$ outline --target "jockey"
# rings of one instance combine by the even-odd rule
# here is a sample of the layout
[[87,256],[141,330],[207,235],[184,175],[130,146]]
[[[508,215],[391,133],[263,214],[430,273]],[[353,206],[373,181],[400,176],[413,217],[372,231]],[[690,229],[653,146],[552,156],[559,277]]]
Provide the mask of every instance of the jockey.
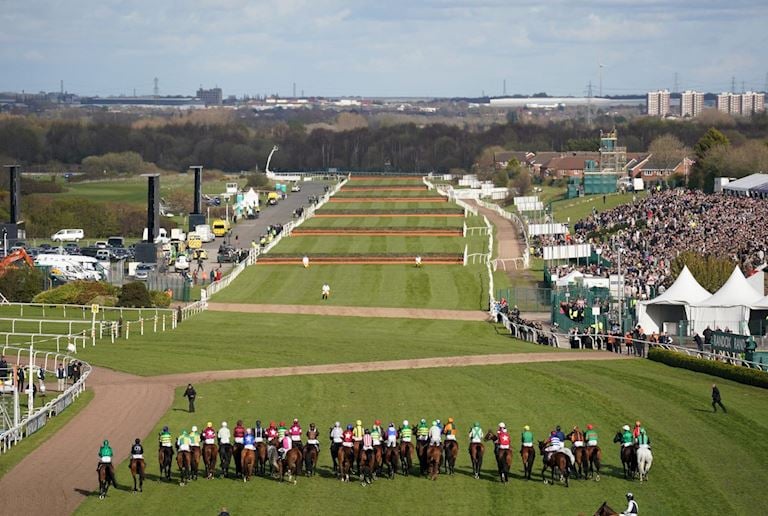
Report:
[[231,437],[231,433],[229,429],[226,421],[223,421],[217,435],[219,441],[219,445],[230,445]]
[[365,429],[363,438],[362,443],[362,448],[363,452],[365,452],[367,460],[370,459],[370,455],[373,450],[373,438],[369,429]]
[[620,514],[629,516],[638,514],[638,507],[636,501],[635,502],[632,492],[626,494],[626,498],[628,502],[628,506],[626,510]]
[[525,425],[523,428],[523,431],[521,435],[521,443],[522,447],[527,448],[532,448],[533,446],[534,438],[533,434],[530,429],[529,425]]
[[636,440],[640,434],[641,427],[641,423],[638,419],[635,423],[635,427],[632,430],[632,434],[634,439]]
[[250,428],[249,427],[246,431],[244,438],[243,437],[244,449],[255,450],[255,438]]
[[350,448],[353,447],[354,435],[353,428],[353,424],[348,424],[345,431],[342,434],[342,446]]
[[556,431],[553,430],[550,435],[550,436],[546,442],[546,446],[544,451],[549,454],[561,451],[564,449],[562,441],[559,438]]
[[441,446],[442,429],[438,426],[437,421],[433,421],[431,426],[428,431],[429,443],[430,446]]
[[99,450],[98,455],[100,459],[100,464],[112,464],[113,451],[110,445],[108,440],[104,440],[102,445]]
[[429,428],[425,419],[422,418],[420,421],[418,426],[416,430],[417,438],[418,441],[427,441],[429,437]]
[[188,435],[190,439],[190,446],[198,448],[200,447],[201,437],[196,426],[192,426],[192,428]]
[[255,443],[263,443],[266,435],[265,430],[261,425],[261,421],[257,419],[255,426],[253,430],[254,438]]
[[292,441],[294,446],[302,447],[301,436],[302,430],[298,419],[296,418],[291,426],[288,433]]
[[289,435],[285,435],[282,440],[280,448],[278,450],[281,460],[284,460],[287,453],[294,446],[294,442]]
[[634,443],[634,438],[631,431],[629,426],[625,425],[622,429],[623,431],[621,435],[621,443],[622,447],[631,447]]
[[562,431],[560,425],[557,425],[555,431],[561,443],[564,443],[565,441],[565,435]]
[[393,422],[390,423],[386,431],[386,448],[396,447],[397,443],[397,437],[398,433]]
[[307,439],[307,445],[314,445],[319,453],[319,432],[314,423],[310,423],[309,428],[306,433]]
[[143,447],[139,438],[136,438],[134,443],[131,449],[131,459],[143,459],[143,454],[144,452]]
[[644,427],[641,427],[638,435],[637,442],[639,448],[649,449],[651,442],[648,436]]
[[243,426],[242,420],[238,420],[235,427],[233,432],[234,438],[234,442],[237,444],[243,444],[245,433],[246,435],[245,429]]
[[457,432],[453,417],[449,417],[447,423],[443,429],[443,434],[445,434],[445,441],[456,441],[456,436]]
[[266,436],[268,445],[275,445],[275,440],[278,436],[278,432],[274,421],[271,421],[269,426],[266,431]]
[[172,437],[168,427],[164,426],[159,436],[159,441],[160,447],[173,447]]
[[208,445],[216,443],[216,431],[213,427],[212,422],[208,422],[206,427],[202,433],[203,442]]
[[403,425],[399,432],[402,443],[410,443],[412,438],[413,431],[409,424],[409,420],[404,420]]
[[[577,440],[573,441],[572,440],[573,447],[576,448],[583,447],[584,445],[584,441]],[[574,434],[578,433],[582,433],[581,432],[578,426],[574,426],[572,430]]]
[[511,440],[508,432],[504,423],[500,422],[497,434],[497,451],[500,449],[510,449]]
[[588,424],[586,428],[585,437],[586,442],[588,447],[593,447],[598,445],[598,436],[597,432],[593,428],[593,424]]
[[336,421],[334,425],[330,430],[329,439],[330,437],[332,455],[335,457],[339,447],[340,447],[343,440],[343,430],[339,421]]
[[443,426],[443,425],[440,419],[436,419],[436,426],[438,426],[442,432]]
[[381,446],[381,441],[382,433],[380,425],[381,421],[377,419],[374,424],[370,431],[370,434],[373,442],[373,446]]
[[177,440],[177,448],[179,452],[185,451],[190,453],[191,440],[186,430],[183,430]]
[[483,432],[480,426],[479,422],[475,422],[470,430],[469,435],[470,443],[482,443]]
[[285,423],[281,421],[277,429],[278,435],[278,440],[281,441],[285,436],[287,432],[286,424]]
[[353,437],[354,441],[362,441],[364,434],[364,429],[362,425],[362,421],[358,419],[355,424],[353,431]]

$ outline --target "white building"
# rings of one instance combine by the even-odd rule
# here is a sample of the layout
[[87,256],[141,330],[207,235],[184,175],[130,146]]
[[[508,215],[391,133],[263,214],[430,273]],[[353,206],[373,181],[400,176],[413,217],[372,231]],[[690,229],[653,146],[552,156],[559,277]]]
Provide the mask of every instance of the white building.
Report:
[[719,111],[733,115],[750,116],[751,114],[761,112],[765,110],[765,93],[746,92],[742,94],[736,94],[725,92],[717,95],[717,108]]
[[702,93],[688,90],[681,94],[681,117],[697,117],[702,111],[704,103],[704,94]]
[[659,91],[648,92],[647,97],[647,114],[650,116],[667,116],[670,112],[670,94],[668,90],[657,90]]

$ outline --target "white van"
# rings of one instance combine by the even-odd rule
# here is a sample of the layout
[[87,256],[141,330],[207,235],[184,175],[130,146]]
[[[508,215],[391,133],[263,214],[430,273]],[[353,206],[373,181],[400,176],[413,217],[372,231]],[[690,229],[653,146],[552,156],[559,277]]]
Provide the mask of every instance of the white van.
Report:
[[[169,243],[170,239],[165,228],[159,227],[158,234],[155,239],[155,243],[164,244]],[[147,228],[144,228],[142,236],[142,241],[147,241],[148,233]]]
[[51,240],[61,242],[77,242],[84,238],[84,229],[62,229],[57,232],[51,236]]
[[210,225],[204,224],[206,225],[195,225],[195,233],[199,236],[201,241],[205,243],[211,242],[215,240],[215,235],[214,235]]

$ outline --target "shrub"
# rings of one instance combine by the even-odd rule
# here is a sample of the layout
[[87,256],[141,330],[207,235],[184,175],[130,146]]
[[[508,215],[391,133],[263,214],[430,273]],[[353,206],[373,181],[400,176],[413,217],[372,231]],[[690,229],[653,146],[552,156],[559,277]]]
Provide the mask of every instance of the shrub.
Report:
[[125,284],[120,292],[117,305],[123,307],[130,307],[141,308],[152,307],[153,303],[148,290],[143,282],[136,281]]
[[169,307],[172,300],[171,296],[165,292],[161,291],[150,291],[150,295],[152,302],[153,306],[159,308],[165,308]]
[[689,356],[678,352],[670,351],[658,348],[651,348],[648,354],[648,358],[654,361],[660,362],[670,366],[683,368],[716,376],[745,384],[764,388],[768,388],[768,373],[754,369],[738,366],[734,366],[726,363]]
[[42,282],[43,278],[42,274],[39,270],[30,268],[24,269],[8,269],[0,279],[0,291],[10,302],[30,302],[42,289]]
[[37,303],[54,304],[74,304],[85,305],[99,302],[94,299],[101,298],[114,297],[117,293],[119,289],[107,283],[91,281],[74,281],[41,293],[34,297],[33,302]]

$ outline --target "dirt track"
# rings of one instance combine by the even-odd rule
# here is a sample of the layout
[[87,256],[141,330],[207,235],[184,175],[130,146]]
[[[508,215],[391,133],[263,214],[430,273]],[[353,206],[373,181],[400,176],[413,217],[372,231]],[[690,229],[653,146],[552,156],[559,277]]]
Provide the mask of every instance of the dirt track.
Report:
[[[0,480],[3,514],[71,514],[87,496],[99,487],[96,476],[97,450],[102,440],[108,438],[113,445],[115,465],[126,459],[129,446],[135,437],[145,437],[172,404],[174,388],[189,382],[197,384],[228,379],[380,371],[411,369],[524,363],[623,359],[622,355],[600,352],[564,352],[485,355],[401,360],[389,361],[205,372],[149,377],[140,377],[96,367],[89,380],[89,387],[94,389],[95,397],[76,417],[23,460]],[[145,444],[145,458],[150,472],[157,472],[155,444],[151,438]],[[130,474],[121,468],[117,473],[118,482],[124,486],[130,481]],[[113,496],[128,496],[127,493],[113,492]]]
[[[322,305],[301,305],[300,310],[301,314],[358,317],[427,319],[442,320],[482,321],[488,321],[488,314],[482,311],[452,310],[440,310],[409,308],[379,307],[342,306]],[[208,309],[212,311],[258,313],[296,314],[298,307],[294,305],[266,304],[208,303]]]

